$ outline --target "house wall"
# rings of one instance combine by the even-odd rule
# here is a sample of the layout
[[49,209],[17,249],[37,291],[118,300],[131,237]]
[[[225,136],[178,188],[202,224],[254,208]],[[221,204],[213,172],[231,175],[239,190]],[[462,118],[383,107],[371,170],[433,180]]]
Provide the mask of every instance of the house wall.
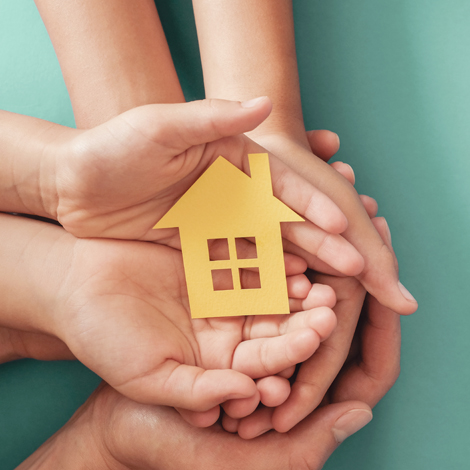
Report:
[[261,288],[257,289],[237,289],[235,285],[233,290],[213,290],[211,269],[223,269],[231,265],[229,261],[210,261],[207,242],[207,238],[220,238],[220,233],[214,234],[208,234],[204,237],[194,237],[194,232],[189,229],[180,228],[180,233],[185,273],[192,317],[246,315],[248,311],[258,314],[284,314],[289,313],[289,307],[287,291],[280,224],[272,222],[266,225],[262,235],[255,231],[247,233],[252,233],[256,236],[257,258],[236,261],[242,266],[259,268]]

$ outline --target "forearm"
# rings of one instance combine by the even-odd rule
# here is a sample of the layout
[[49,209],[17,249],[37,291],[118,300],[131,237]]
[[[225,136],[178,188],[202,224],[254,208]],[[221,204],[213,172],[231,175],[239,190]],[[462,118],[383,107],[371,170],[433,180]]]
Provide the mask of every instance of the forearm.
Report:
[[36,4],[47,28],[58,57],[62,71],[70,96],[78,128],[89,128],[101,123],[131,108],[146,104],[184,102],[184,98],[153,0],[130,1],[126,0],[89,0],[58,2],[54,0],[36,0]]
[[0,163],[2,170],[0,174],[0,211],[15,212],[31,214],[54,218],[57,207],[57,195],[55,189],[55,183],[56,163],[51,149],[53,142],[57,142],[72,130],[62,126],[35,118],[2,111],[0,111]]
[[62,282],[66,277],[66,272],[72,261],[75,239],[69,235],[62,229],[53,225],[0,213],[0,259],[0,297],[2,301],[0,307],[0,325],[21,330],[44,333],[57,336],[58,315],[63,314],[55,310]]
[[307,147],[301,105],[295,46],[292,5],[290,0],[193,0],[204,75],[206,97],[236,100],[244,100],[267,94],[273,103],[273,110],[269,118],[249,136],[269,134],[285,134]]

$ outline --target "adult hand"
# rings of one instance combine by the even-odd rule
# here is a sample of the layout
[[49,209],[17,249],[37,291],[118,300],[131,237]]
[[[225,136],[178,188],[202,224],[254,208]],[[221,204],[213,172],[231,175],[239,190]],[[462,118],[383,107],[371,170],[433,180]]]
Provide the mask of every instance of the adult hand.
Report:
[[[400,350],[400,317],[394,312],[384,307],[370,295],[363,310],[365,291],[355,278],[341,278],[324,275],[315,275],[315,281],[332,286],[336,293],[337,303],[334,308],[338,324],[334,332],[320,347],[312,357],[301,365],[292,387],[291,395],[283,404],[276,408],[261,407],[250,416],[239,421],[224,416],[224,427],[233,432],[237,431],[242,437],[249,439],[257,436],[273,428],[281,432],[288,431],[321,404],[341,402],[345,400],[360,400],[372,407],[379,401],[392,386],[399,374]],[[381,218],[375,218],[374,225],[386,240],[386,221]],[[363,319],[356,329],[362,309]]]
[[138,404],[126,398],[107,385],[103,383],[90,398],[75,414],[69,422],[24,462],[16,470],[32,470],[44,466],[65,469],[92,468],[96,470],[156,469],[169,470],[179,470],[190,467],[195,470],[237,469],[258,470],[320,469],[331,454],[343,440],[367,424],[372,417],[370,409],[364,402],[352,401],[329,405],[317,410],[289,433],[283,434],[272,432],[250,441],[244,440],[236,435],[225,432],[218,424],[204,429],[191,427],[171,408]]
[[[316,275],[314,280],[335,288],[337,303],[334,309],[337,316],[338,325],[327,341],[323,343],[314,356],[300,366],[291,394],[287,401],[276,409],[272,407],[259,409],[250,416],[240,421],[224,415],[223,423],[225,428],[233,432],[237,431],[245,438],[252,438],[273,428],[283,432],[290,429],[315,409],[333,389],[332,384],[338,374],[356,378],[359,386],[368,379],[361,376],[357,369],[343,366],[347,356],[354,350],[356,355],[359,350],[361,334],[364,324],[356,329],[364,298],[365,292],[355,280]],[[377,300],[369,297],[363,315],[368,315],[376,321],[385,321],[384,331],[367,326],[368,342],[374,344],[381,340],[387,341],[385,351],[369,351],[366,342],[362,345],[368,353],[358,358],[359,372],[367,361],[368,366],[364,370],[376,375],[381,371],[380,377],[368,387],[371,395],[370,400],[365,400],[370,406],[374,406],[393,384],[399,372],[400,342],[399,319],[396,314],[380,305]],[[306,133],[313,151],[326,162],[335,154],[339,147],[339,141],[333,133],[323,130]],[[384,218],[375,218],[378,208],[375,199],[362,195],[360,197],[366,211],[391,252],[393,253],[387,224]],[[350,166],[341,162],[334,162],[331,166],[353,185],[355,181],[353,170]],[[352,395],[348,399],[362,399],[361,397]],[[354,335],[355,340],[352,349],[351,344]],[[340,390],[348,390],[348,387],[340,387]],[[370,369],[369,364],[378,365]],[[378,315],[383,315],[383,319],[377,318]]]
[[[359,196],[349,181],[337,172],[321,158],[317,158],[315,154],[318,149],[317,144],[311,142],[313,134],[307,133],[308,144],[279,133],[273,134],[262,134],[256,130],[248,135],[269,151],[278,157],[291,168],[333,200],[348,218],[348,227],[342,234],[361,254],[364,258],[365,263],[364,268],[357,277],[366,290],[378,299],[380,303],[400,314],[412,314],[417,308],[417,304],[413,297],[398,280],[398,267],[394,254],[383,241],[371,222]],[[317,269],[323,272],[332,273],[324,264],[311,260],[312,269]]]
[[[243,103],[214,100],[168,105],[148,105],[128,111],[102,125],[87,131],[68,129],[58,132],[45,153],[55,164],[55,207],[51,215],[59,220],[68,231],[80,237],[102,237],[159,241],[174,247],[180,247],[176,229],[152,230],[153,226],[220,154],[244,172],[249,172],[248,153],[264,153],[264,149],[240,134],[257,126],[270,113],[271,103],[266,97],[252,103]],[[363,260],[354,248],[339,235],[347,226],[347,219],[332,201],[275,157],[270,156],[274,195],[305,218],[307,222],[286,224],[283,228],[283,236],[346,275],[357,275],[363,269]]]

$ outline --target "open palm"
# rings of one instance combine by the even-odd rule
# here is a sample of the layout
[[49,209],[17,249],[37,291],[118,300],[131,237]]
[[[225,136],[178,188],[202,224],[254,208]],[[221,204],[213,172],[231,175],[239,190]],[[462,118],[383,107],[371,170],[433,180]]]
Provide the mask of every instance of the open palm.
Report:
[[[188,304],[181,254],[178,250],[146,242],[88,239],[76,239],[73,260],[57,297],[55,311],[60,312],[58,336],[65,342],[75,356],[123,394],[141,403],[164,404],[196,411],[206,411],[228,400],[252,397],[258,392],[253,379],[273,375],[310,357],[323,339],[329,335],[335,326],[335,316],[329,308],[318,306],[331,303],[331,288],[318,289],[304,300],[292,300],[302,311],[290,315],[191,320]],[[286,270],[296,282],[289,282],[291,294],[297,292],[299,284],[305,286],[301,273],[304,265],[290,255]]]

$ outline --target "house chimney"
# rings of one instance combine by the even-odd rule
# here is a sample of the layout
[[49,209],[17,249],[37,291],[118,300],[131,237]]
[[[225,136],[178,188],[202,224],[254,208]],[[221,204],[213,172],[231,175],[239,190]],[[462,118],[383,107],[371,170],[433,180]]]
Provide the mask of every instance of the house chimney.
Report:
[[273,195],[272,187],[272,183],[269,162],[269,158],[267,153],[259,153],[257,154],[248,154],[251,178],[256,185],[260,190],[261,194],[268,195]]

